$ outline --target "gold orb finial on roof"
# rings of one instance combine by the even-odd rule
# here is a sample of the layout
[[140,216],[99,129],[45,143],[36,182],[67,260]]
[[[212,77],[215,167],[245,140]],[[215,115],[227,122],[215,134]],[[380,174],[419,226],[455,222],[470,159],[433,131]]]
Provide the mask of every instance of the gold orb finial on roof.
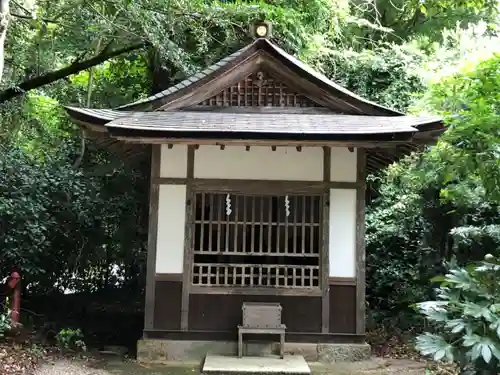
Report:
[[252,24],[251,29],[251,36],[255,38],[270,38],[271,36],[271,29],[272,31],[271,23],[267,21],[257,21]]

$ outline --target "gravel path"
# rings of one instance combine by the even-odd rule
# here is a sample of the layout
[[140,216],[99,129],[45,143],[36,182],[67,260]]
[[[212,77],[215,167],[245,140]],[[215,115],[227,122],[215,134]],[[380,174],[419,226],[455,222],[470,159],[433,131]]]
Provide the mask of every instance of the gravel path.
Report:
[[110,375],[109,371],[97,369],[86,366],[84,362],[80,361],[60,360],[52,363],[46,363],[42,364],[40,368],[33,375]]

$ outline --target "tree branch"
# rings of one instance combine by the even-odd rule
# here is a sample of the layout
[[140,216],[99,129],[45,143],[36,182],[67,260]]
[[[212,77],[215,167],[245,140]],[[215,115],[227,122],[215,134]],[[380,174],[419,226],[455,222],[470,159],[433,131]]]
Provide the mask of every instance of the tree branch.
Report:
[[[11,16],[14,17],[23,19],[28,20],[35,20],[35,18],[33,16],[20,14],[11,12]],[[40,20],[46,23],[58,23],[58,21],[57,20],[42,18],[40,18]]]
[[0,92],[0,103],[3,103],[16,97],[22,95],[28,91],[41,87],[72,75],[100,64],[114,57],[145,47],[149,46],[149,42],[142,42],[112,51],[105,51],[94,57],[84,61],[77,61],[66,67],[55,71],[49,72],[29,80],[25,81],[14,87],[9,88]]

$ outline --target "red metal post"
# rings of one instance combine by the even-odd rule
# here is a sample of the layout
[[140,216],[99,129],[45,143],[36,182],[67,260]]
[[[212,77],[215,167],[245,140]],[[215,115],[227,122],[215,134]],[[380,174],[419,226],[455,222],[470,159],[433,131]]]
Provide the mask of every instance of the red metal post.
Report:
[[13,289],[11,306],[11,321],[14,323],[19,323],[20,310],[21,294],[21,277],[19,273],[14,271],[12,272],[8,282],[8,286]]

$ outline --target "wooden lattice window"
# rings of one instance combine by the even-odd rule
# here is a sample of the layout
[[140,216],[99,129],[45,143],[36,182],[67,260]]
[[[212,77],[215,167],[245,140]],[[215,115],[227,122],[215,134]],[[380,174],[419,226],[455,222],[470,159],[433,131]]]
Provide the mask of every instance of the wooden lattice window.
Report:
[[193,231],[193,245],[192,283],[199,286],[256,287],[319,288],[321,220],[322,195],[284,195],[262,196],[226,193],[197,192],[195,196],[196,210]]
[[205,100],[199,104],[200,106],[221,107],[322,107],[304,95],[296,92],[283,82],[264,72],[260,71],[247,77],[236,84]]

